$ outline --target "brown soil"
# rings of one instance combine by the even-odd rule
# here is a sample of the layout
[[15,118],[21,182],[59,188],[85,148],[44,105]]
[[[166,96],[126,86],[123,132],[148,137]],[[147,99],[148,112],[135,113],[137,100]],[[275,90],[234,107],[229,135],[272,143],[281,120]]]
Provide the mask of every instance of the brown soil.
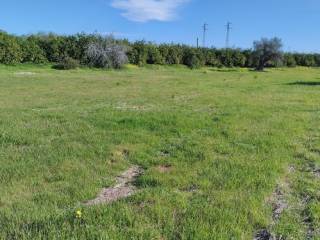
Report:
[[112,187],[107,188],[103,188],[99,195],[94,199],[88,201],[84,203],[87,207],[88,206],[111,203],[120,199],[128,197],[132,195],[136,192],[136,188],[133,184],[133,183],[136,179],[136,178],[142,174],[142,170],[139,166],[134,166],[129,169],[116,178],[116,185]]

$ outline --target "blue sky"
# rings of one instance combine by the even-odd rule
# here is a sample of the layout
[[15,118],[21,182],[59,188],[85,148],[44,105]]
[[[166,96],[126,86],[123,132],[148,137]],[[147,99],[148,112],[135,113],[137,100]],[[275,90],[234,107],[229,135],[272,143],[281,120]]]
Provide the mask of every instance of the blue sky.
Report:
[[201,26],[205,22],[209,24],[207,36],[207,42],[208,46],[224,47],[226,31],[225,26],[228,20],[233,23],[230,40],[230,45],[244,48],[251,47],[253,41],[262,37],[270,37],[277,36],[283,39],[285,45],[284,49],[292,51],[320,52],[320,33],[319,29],[320,17],[320,0],[314,0],[187,0],[33,0],[29,1],[23,0],[1,0],[0,29],[17,34],[35,33],[40,31],[64,34],[83,32],[92,33],[96,31],[102,33],[114,33],[117,37],[126,38],[132,40],[143,39],[158,42],[175,42],[191,44],[195,45],[197,37],[202,38]]

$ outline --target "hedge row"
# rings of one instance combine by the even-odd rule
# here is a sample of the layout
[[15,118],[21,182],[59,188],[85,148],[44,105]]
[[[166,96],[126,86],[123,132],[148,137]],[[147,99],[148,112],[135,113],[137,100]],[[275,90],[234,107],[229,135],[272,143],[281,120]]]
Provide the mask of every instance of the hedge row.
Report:
[[[25,36],[16,36],[8,34],[4,32],[0,32],[0,63],[5,64],[12,64],[29,62],[32,63],[44,63],[48,62],[57,63],[67,58],[73,59],[82,64],[87,64],[86,59],[86,52],[89,45],[93,42],[97,42],[104,37],[94,34],[80,34],[65,36],[50,34],[40,34]],[[232,49],[198,48],[177,44],[161,44],[159,45],[143,41],[139,41],[132,43],[126,40],[114,40],[116,44],[126,46],[128,59],[130,63],[138,65],[151,64],[183,64],[193,68],[203,66],[226,67],[251,67],[255,66],[252,50]],[[311,67],[316,66],[320,67],[320,54],[289,53],[285,53],[281,62],[270,62],[268,66],[286,66],[290,67],[299,66],[306,66]]]

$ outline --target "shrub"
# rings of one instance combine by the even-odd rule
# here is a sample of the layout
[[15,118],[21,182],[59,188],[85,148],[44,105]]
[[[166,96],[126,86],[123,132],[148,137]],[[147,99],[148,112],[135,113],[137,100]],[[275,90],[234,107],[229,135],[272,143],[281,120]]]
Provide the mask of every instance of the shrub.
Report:
[[317,67],[320,67],[320,54],[315,54],[314,57],[315,63]]
[[50,62],[58,62],[62,59],[68,54],[63,51],[63,47],[65,43],[64,40],[63,36],[58,36],[54,34],[49,34],[47,35],[39,35],[37,36],[38,40],[38,43],[42,50],[45,52],[47,60]]
[[200,68],[203,64],[200,58],[200,54],[197,51],[197,50],[191,48],[187,48],[185,51],[184,55],[184,59],[183,63],[187,66],[191,68],[191,69]]
[[57,64],[53,66],[54,69],[63,70],[69,70],[78,68],[80,66],[79,61],[67,56],[68,57],[65,57]]
[[207,50],[204,52],[205,60],[205,65],[208,66],[216,67],[220,65],[221,64],[216,56],[215,51],[214,49],[209,49],[211,50]]
[[135,64],[141,66],[145,65],[147,63],[148,51],[145,41],[135,41],[131,46],[131,50],[128,55],[130,63]]
[[166,61],[167,64],[183,64],[183,53],[184,55],[183,48],[181,46],[177,45],[171,45],[169,48],[169,49]]
[[0,31],[0,63],[7,64],[16,64],[21,62],[22,60],[22,51],[20,46],[16,37],[8,35],[7,33],[3,32]]
[[150,64],[163,64],[163,57],[160,52],[158,46],[151,44],[148,46],[147,53],[147,63]]
[[284,63],[285,66],[290,67],[296,67],[297,64],[295,59],[293,55],[291,54],[285,54],[283,59]]
[[31,36],[25,39],[22,39],[20,43],[22,51],[22,62],[26,62],[39,63],[45,63],[47,60],[44,52],[37,43],[35,38]]
[[315,66],[316,64],[314,56],[310,54],[305,54],[307,55],[303,55],[302,61],[301,64],[302,66],[311,67]]

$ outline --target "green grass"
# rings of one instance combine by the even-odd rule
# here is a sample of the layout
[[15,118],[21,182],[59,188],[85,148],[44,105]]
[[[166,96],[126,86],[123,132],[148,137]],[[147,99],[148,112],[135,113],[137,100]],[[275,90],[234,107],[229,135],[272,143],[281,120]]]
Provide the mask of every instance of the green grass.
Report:
[[[213,69],[190,70],[183,67],[149,67],[143,68],[129,67],[120,71],[108,71],[84,69],[68,71],[56,71],[47,66],[33,66],[24,65],[14,67],[0,66],[0,239],[196,239],[251,239],[258,229],[269,228],[288,239],[305,239],[308,230],[312,225],[315,240],[320,228],[319,178],[306,169],[308,165],[320,166],[320,69],[303,68],[270,70],[260,73],[242,69],[225,70]],[[140,190],[136,195],[109,205],[83,207],[81,203],[96,196],[102,187],[111,186],[116,176],[131,165],[141,165],[145,171],[136,183]],[[287,197],[290,204],[278,223],[272,225],[272,207],[267,200],[275,189],[278,182],[288,175],[288,167],[294,165],[296,171],[289,176],[290,193]],[[171,171],[164,173],[157,171],[158,165],[172,165]],[[83,214],[82,219],[77,219],[75,213],[80,208]]]

